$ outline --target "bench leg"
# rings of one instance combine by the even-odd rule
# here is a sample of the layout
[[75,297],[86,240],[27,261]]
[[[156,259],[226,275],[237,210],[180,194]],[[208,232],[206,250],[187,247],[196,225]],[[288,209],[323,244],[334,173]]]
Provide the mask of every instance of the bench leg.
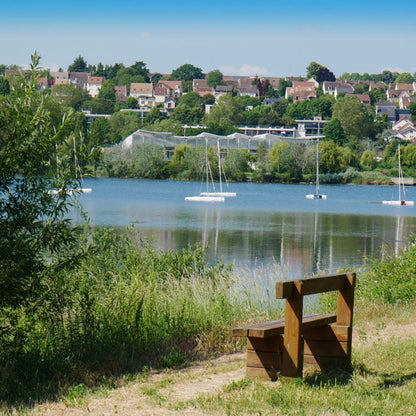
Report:
[[351,365],[351,327],[343,325],[332,324],[316,328],[306,329],[303,334],[304,338],[304,364],[323,371],[329,368],[333,367],[349,369]]
[[264,338],[259,338],[249,337],[247,343],[247,376],[250,378],[275,381],[278,375],[281,371],[282,365],[283,341],[283,336],[278,335],[274,337]]
[[287,377],[302,377],[303,371],[303,339],[301,334],[302,324],[303,302],[303,298],[301,294],[301,284],[296,282],[293,291],[292,297],[286,299],[285,314],[284,345],[282,368],[282,376]]

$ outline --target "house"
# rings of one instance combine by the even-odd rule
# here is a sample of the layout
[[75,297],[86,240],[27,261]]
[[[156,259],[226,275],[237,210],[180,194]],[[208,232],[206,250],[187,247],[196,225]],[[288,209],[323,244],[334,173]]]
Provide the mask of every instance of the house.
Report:
[[153,88],[153,94],[155,98],[156,103],[165,103],[166,100],[170,97],[168,89],[164,87],[158,87],[158,86]]
[[384,90],[388,89],[386,88],[388,87],[384,84],[380,83],[376,83],[373,81],[369,81],[369,91],[372,91],[380,88]]
[[241,96],[247,96],[255,98],[258,98],[259,96],[259,92],[258,88],[254,85],[249,85],[245,87],[239,87],[238,91],[238,95]]
[[337,98],[337,96],[341,93],[350,94],[354,94],[354,90],[353,86],[348,83],[341,81],[324,81],[322,85],[323,93],[326,94],[330,94]]
[[416,139],[416,129],[412,121],[405,117],[402,117],[396,122],[392,125],[392,129],[397,132],[397,137],[402,138],[400,139],[412,141]]
[[267,77],[269,78],[265,78],[269,81],[269,83],[274,89],[278,89],[280,84],[280,78],[275,78]]
[[117,100],[121,102],[126,102],[127,100],[127,87],[125,86],[116,86],[114,87],[115,91]]
[[215,95],[215,91],[214,88],[208,87],[200,87],[193,90],[197,93],[202,97],[207,94]]
[[173,98],[177,98],[183,95],[183,90],[182,81],[160,81],[157,86],[162,88],[166,88],[169,94],[169,97]]
[[234,91],[232,86],[222,85],[217,85],[215,89],[215,91],[214,95],[217,102],[218,98]]
[[176,106],[176,104],[175,100],[171,98],[167,98],[164,103],[164,109],[168,116],[172,115],[173,112]]
[[98,95],[104,81],[104,77],[92,77],[91,75],[88,79],[86,86],[87,92],[92,98],[96,98]]
[[139,108],[153,108],[156,104],[156,102],[155,97],[151,96],[152,97],[146,96],[138,96],[137,98],[135,97],[137,99]]
[[293,103],[303,101],[316,99],[317,95],[316,96],[316,91],[314,88],[312,89],[308,87],[307,88],[301,87],[300,87],[292,89],[294,90],[293,97]]
[[237,82],[237,87],[238,89],[245,88],[252,86],[255,79],[252,77],[240,77]]
[[408,90],[388,89],[386,92],[386,96],[388,101],[393,102],[400,101],[398,100],[402,97],[410,97],[411,94],[410,94]]
[[238,81],[235,79],[231,77],[223,77],[223,81],[227,86],[231,86],[233,89],[238,87]]
[[90,73],[86,72],[70,72],[69,75],[69,79],[71,84],[76,87],[80,89],[86,89],[87,87],[88,80],[91,75]]
[[67,72],[50,72],[51,77],[54,79],[54,85],[70,84],[71,82],[69,78],[69,73]]
[[312,78],[306,81],[293,81],[293,87],[294,89],[299,88],[306,88],[315,89],[319,87],[319,83],[315,80]]
[[151,83],[131,83],[130,90],[130,96],[134,97],[134,98],[138,99],[141,97],[146,97],[150,98],[153,97],[153,84]]
[[394,87],[395,90],[402,90],[407,91],[411,94],[413,94],[414,90],[414,86],[413,84],[397,83]]
[[43,91],[49,87],[48,78],[46,77],[42,77],[38,79],[37,82],[39,86],[40,91]]
[[413,97],[402,96],[399,100],[399,108],[402,109],[407,109],[412,102],[416,102],[416,97],[411,96]]
[[371,104],[371,100],[369,95],[367,94],[346,94],[346,95],[355,97],[363,104],[367,106],[370,106]]
[[396,121],[400,120],[402,118],[406,118],[410,120],[412,120],[412,115],[410,111],[411,110],[405,109],[397,109],[397,107],[395,111],[396,113]]
[[380,117],[384,114],[388,115],[387,116],[387,121],[390,122],[395,122],[396,120],[396,107],[394,103],[387,101],[381,101],[377,103],[376,104],[376,115]]
[[195,91],[200,88],[208,88],[207,80],[205,79],[194,79],[193,82],[193,91]]

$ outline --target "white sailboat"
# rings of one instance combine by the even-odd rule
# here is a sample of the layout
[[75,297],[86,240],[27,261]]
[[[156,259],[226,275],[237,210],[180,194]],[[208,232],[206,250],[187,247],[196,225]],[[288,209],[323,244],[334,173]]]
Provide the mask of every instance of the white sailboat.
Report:
[[[91,193],[93,188],[89,188],[81,187],[79,188],[74,188],[76,189],[68,188],[64,190],[65,189],[53,189],[48,191],[48,194],[53,195],[57,195],[63,192],[64,192],[68,195],[72,197],[73,193]],[[81,169],[78,160],[76,150],[75,136],[73,139],[74,153],[74,161],[75,171],[79,173],[79,177],[81,181],[82,185],[83,183],[83,179]],[[58,163],[58,155],[57,157],[57,165]],[[78,177],[77,173],[76,174]]]
[[213,195],[209,193],[209,183],[210,171],[210,167],[208,159],[208,154],[207,141],[206,144],[206,150],[205,154],[206,158],[205,163],[206,161],[206,180],[207,192],[203,193],[199,194],[201,195],[185,197],[185,201],[204,202],[224,202],[225,200],[224,196],[218,195]]
[[224,197],[236,197],[236,192],[223,192],[222,187],[222,177],[221,158],[220,151],[219,142],[217,142],[218,160],[219,173],[219,177],[220,191],[216,193],[215,189],[211,192],[207,190],[207,192],[203,192],[199,195],[203,196]]
[[306,197],[308,199],[327,199],[327,196],[319,193],[319,139],[317,140],[316,149],[316,189],[315,194],[307,194]]
[[[405,190],[404,185],[403,174],[401,166],[400,147],[400,143],[398,146],[398,162],[399,170],[398,187],[399,199],[397,200],[390,200],[382,201],[382,204],[400,206],[408,206],[406,205],[412,206],[414,205],[414,201],[407,201],[404,199],[405,195]],[[403,198],[402,196],[403,193]]]

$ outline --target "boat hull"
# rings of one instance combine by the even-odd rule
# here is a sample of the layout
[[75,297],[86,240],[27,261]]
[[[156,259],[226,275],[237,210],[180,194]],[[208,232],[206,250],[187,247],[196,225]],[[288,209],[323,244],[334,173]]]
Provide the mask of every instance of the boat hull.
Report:
[[414,205],[414,201],[397,200],[394,200],[390,201],[382,201],[382,204],[397,206],[412,206]]
[[185,197],[185,201],[204,202],[224,202],[225,198],[220,196],[192,196],[190,197]]
[[309,199],[327,199],[327,196],[326,195],[316,194],[310,194],[306,195],[306,198]]
[[203,192],[199,195],[204,196],[222,197],[236,197],[236,192]]

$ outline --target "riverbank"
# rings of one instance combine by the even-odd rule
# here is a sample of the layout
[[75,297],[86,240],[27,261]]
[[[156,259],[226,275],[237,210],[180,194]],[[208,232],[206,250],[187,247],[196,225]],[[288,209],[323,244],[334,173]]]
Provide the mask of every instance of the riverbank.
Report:
[[130,379],[126,377],[114,381],[114,386],[90,390],[81,385],[74,388],[62,401],[42,404],[26,411],[28,415],[101,415],[105,414],[132,415],[255,415],[259,414],[268,415],[371,415],[416,414],[415,396],[416,390],[416,362],[414,355],[416,344],[416,309],[414,304],[390,306],[360,301],[356,306],[356,322],[353,337],[353,373],[351,377],[337,379],[316,375],[293,381],[261,382],[252,381],[245,378],[245,354],[241,352],[188,364],[175,369],[143,371]]

